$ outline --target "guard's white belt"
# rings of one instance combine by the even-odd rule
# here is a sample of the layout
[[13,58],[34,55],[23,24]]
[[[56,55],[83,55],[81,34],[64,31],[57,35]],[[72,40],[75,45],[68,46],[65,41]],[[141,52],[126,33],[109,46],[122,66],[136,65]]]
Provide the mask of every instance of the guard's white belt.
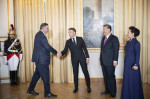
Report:
[[18,50],[9,50],[9,52],[18,52]]

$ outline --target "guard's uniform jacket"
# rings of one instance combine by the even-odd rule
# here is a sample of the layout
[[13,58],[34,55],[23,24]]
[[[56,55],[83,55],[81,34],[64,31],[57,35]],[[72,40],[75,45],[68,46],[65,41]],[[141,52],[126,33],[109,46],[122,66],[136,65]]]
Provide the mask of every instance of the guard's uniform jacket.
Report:
[[20,60],[22,59],[19,59],[23,57],[21,56],[22,54],[22,49],[21,44],[19,39],[9,39],[11,40],[6,40],[4,44],[4,56],[7,56],[7,59],[10,72],[11,71],[16,71]]

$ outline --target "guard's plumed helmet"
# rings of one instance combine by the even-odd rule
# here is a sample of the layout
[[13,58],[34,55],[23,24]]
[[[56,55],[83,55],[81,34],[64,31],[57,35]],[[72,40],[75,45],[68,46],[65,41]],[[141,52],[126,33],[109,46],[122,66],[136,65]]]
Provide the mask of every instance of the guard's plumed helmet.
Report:
[[16,34],[15,31],[13,24],[10,25],[9,33],[7,34],[14,34],[15,35]]

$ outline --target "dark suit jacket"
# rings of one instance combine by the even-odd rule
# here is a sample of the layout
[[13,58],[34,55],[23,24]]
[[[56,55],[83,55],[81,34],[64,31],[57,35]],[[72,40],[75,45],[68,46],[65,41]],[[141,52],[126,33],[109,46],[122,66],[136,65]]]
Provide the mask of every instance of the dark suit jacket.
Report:
[[[71,57],[72,61],[75,59],[82,59],[89,58],[89,55],[84,41],[82,37],[76,37],[76,39],[77,45],[74,45],[73,41],[72,43],[72,39],[67,40],[66,43],[64,50],[61,52],[63,56],[68,50],[68,47],[70,49],[71,53]],[[84,53],[83,51],[84,49]]]
[[102,38],[101,47],[101,52],[100,57],[101,65],[103,63],[105,65],[113,65],[113,61],[118,61],[119,48],[120,44],[119,46],[119,41],[117,37],[111,34],[108,39],[105,45],[104,46],[104,41],[105,37]]
[[38,64],[50,64],[50,52],[51,52],[56,55],[57,53],[57,51],[50,46],[45,35],[44,35],[42,31],[41,31],[37,32],[37,33],[35,37],[34,44],[34,48],[32,58],[32,62],[34,62]]

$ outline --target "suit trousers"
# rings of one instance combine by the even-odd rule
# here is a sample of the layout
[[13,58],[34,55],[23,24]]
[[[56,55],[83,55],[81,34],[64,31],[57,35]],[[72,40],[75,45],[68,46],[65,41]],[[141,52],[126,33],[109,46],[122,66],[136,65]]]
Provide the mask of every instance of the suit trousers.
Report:
[[104,78],[105,88],[105,90],[111,94],[111,95],[116,96],[116,85],[115,72],[115,67],[112,65],[108,65],[108,66],[103,64],[103,61],[101,65],[102,65],[102,70]]
[[33,91],[37,82],[39,79],[41,77],[43,81],[44,85],[44,92],[46,96],[49,92],[50,94],[50,87],[49,72],[49,64],[36,64],[36,69],[33,75],[30,85],[28,89],[28,91]]
[[90,80],[89,73],[87,69],[87,65],[85,59],[84,60],[82,59],[76,59],[72,60],[73,71],[74,77],[74,85],[77,90],[78,88],[78,78],[79,66],[79,62],[80,64],[85,77],[87,87],[90,88]]

